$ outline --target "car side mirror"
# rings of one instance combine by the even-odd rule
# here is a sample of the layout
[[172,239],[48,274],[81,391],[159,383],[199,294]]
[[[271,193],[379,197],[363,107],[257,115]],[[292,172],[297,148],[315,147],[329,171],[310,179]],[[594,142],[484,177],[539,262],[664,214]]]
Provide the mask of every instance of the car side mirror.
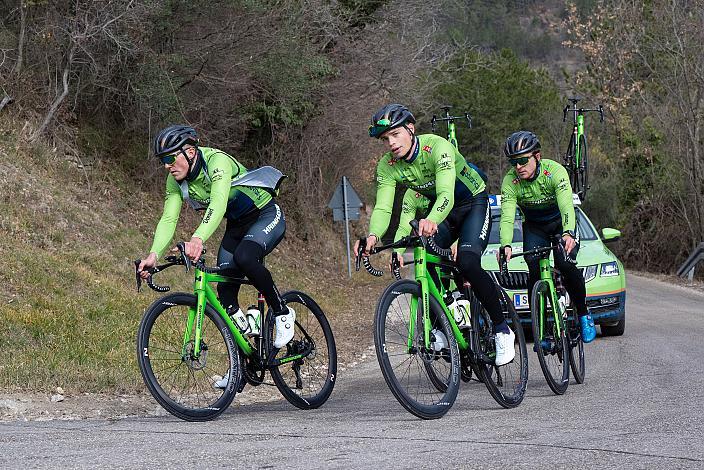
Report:
[[621,236],[621,232],[619,230],[611,228],[604,228],[602,231],[602,239],[605,243],[617,241]]

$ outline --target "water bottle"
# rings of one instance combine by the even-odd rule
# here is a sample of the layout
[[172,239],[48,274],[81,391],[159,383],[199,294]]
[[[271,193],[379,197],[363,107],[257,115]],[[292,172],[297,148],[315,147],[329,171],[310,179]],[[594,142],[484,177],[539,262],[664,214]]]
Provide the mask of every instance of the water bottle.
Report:
[[570,303],[568,294],[565,287],[563,281],[562,276],[559,272],[555,272],[555,287],[558,298],[560,313],[564,316],[566,312],[567,307]]
[[249,324],[245,315],[239,307],[236,311],[232,311],[234,310],[231,305],[228,309],[228,313],[231,318],[235,324],[241,332],[245,332],[249,331]]
[[246,314],[246,318],[248,322],[249,330],[248,335],[252,336],[259,335],[260,331],[261,313],[257,307],[252,304],[247,310]]
[[461,298],[462,294],[456,290],[452,294],[452,302],[447,306],[451,311],[458,326],[470,326],[470,303],[465,299]]
[[558,298],[559,307],[560,311],[560,314],[564,316],[566,311],[567,305],[567,300],[565,295],[560,294]]

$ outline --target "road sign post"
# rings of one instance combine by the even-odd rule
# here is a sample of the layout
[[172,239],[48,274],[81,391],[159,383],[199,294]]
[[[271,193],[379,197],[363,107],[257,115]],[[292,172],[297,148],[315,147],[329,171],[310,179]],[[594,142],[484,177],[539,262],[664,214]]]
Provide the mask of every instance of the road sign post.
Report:
[[333,220],[338,221],[345,220],[346,245],[348,268],[348,276],[351,277],[351,262],[350,247],[349,224],[349,220],[359,220],[360,213],[360,209],[363,205],[359,197],[352,187],[344,175],[328,205],[329,208],[333,209]]

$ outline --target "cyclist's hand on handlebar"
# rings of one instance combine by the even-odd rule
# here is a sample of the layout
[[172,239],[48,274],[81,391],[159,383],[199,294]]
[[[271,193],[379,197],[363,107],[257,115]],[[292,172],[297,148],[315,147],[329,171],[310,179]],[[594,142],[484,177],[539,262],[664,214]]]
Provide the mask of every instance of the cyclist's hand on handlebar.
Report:
[[[378,240],[376,235],[369,235],[366,239],[365,249],[363,253],[364,256],[368,256],[370,251],[374,248]],[[354,249],[355,257],[359,250],[359,245],[361,241],[357,240],[354,245]]]
[[506,260],[507,264],[510,260],[512,256],[512,247],[510,246],[504,246],[506,247],[501,247],[497,252],[496,257],[497,255],[497,260],[500,264],[501,260],[500,258],[501,254],[502,249],[506,258]]
[[438,231],[438,227],[436,223],[428,219],[421,219],[419,225],[420,235],[425,236],[432,236]]
[[137,269],[139,274],[142,279],[147,279],[150,275],[148,270],[156,266],[157,258],[157,254],[153,252],[148,255],[148,257],[141,260],[139,265]]
[[196,237],[192,237],[190,241],[184,243],[186,257],[187,255],[191,260],[196,261],[200,258],[203,250],[203,242],[200,238]]
[[451,252],[451,259],[454,261],[458,260],[457,259],[457,243],[453,243],[451,247],[450,246]]
[[564,243],[565,250],[569,255],[574,248],[576,244],[575,240],[572,236],[568,234],[564,234],[562,238]]

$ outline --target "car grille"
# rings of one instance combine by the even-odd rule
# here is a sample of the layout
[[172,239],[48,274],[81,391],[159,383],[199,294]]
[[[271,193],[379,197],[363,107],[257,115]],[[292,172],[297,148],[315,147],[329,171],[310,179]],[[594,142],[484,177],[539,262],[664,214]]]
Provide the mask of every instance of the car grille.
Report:
[[493,272],[494,277],[500,286],[506,289],[516,290],[527,289],[528,279],[528,271],[513,271],[508,273],[508,276],[504,276],[499,272]]
[[[504,276],[499,272],[492,272],[492,275],[499,285],[505,289],[516,290],[527,290],[528,282],[528,271],[509,271],[508,276]],[[579,268],[583,275],[584,275],[584,268]]]

